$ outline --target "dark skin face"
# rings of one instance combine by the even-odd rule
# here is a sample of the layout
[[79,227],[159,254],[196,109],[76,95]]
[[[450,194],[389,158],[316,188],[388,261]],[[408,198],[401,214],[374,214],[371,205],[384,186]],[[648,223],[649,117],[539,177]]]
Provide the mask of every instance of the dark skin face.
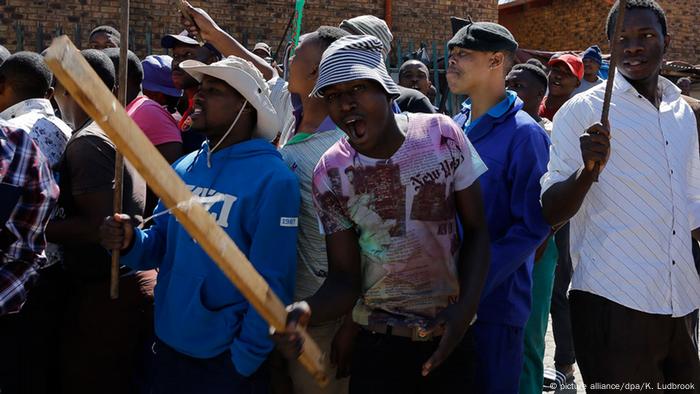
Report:
[[217,59],[208,48],[195,45],[178,44],[173,49],[172,58],[172,74],[171,74],[174,86],[179,89],[190,89],[195,88],[199,83],[179,67],[180,63],[186,60],[196,60],[209,65]]
[[80,127],[87,117],[85,115],[82,109],[63,86],[60,82],[56,83],[54,98],[61,112],[63,118],[73,129]]
[[291,93],[295,93],[305,97],[311,93],[318,77],[318,70],[322,54],[320,44],[317,33],[314,32],[301,37],[300,41],[295,50],[294,55],[290,57],[289,64],[289,84],[288,88]]
[[588,80],[592,82],[596,80],[598,72],[602,66],[592,59],[587,58],[582,60],[584,67],[584,77]]
[[266,51],[262,49],[256,49],[258,50],[254,50],[253,53],[254,54],[264,59],[272,56]]
[[641,94],[654,103],[656,102],[656,91],[659,73],[662,65],[663,57],[670,42],[670,36],[663,36],[661,25],[656,15],[649,9],[628,9],[625,16],[620,40],[614,43],[616,49],[621,55],[618,65],[618,70],[637,90]]
[[427,96],[430,94],[430,89],[432,85],[429,79],[429,69],[421,62],[414,59],[403,64],[399,76],[399,85],[417,90]]
[[96,49],[101,50],[107,48],[117,48],[119,45],[115,38],[108,34],[103,32],[97,32],[90,37],[89,42],[89,47],[92,49]]
[[684,79],[678,81],[677,85],[681,90],[683,95],[689,95],[690,91],[691,84],[690,80]]
[[[192,123],[192,129],[202,133],[209,139],[212,147],[219,142],[234,121],[245,101],[244,97],[227,83],[219,79],[205,75],[198,91],[194,98],[194,109],[191,115]],[[246,108],[231,132],[218,149],[223,148],[244,140],[250,139],[252,134],[255,116],[254,108],[248,103]]]
[[524,103],[523,109],[535,119],[539,119],[538,112],[540,103],[541,103],[545,93],[545,87],[534,77],[530,71],[524,70],[512,70],[506,77],[506,88],[516,92],[518,96]]
[[391,109],[391,101],[384,90],[377,82],[369,80],[357,80],[329,86],[323,92],[331,120],[349,136],[351,145],[360,153],[375,158],[389,158],[403,142],[403,135],[399,129]]
[[566,64],[562,62],[558,62],[551,67],[548,77],[549,85],[549,95],[556,97],[569,97],[578,86],[580,86],[580,82],[576,76],[574,75]]
[[449,60],[449,65],[447,70],[446,77],[450,90],[456,94],[469,94],[474,91],[475,87],[479,86],[479,78],[488,72],[492,56],[496,54],[492,52],[481,52],[459,47],[455,47],[450,51]]

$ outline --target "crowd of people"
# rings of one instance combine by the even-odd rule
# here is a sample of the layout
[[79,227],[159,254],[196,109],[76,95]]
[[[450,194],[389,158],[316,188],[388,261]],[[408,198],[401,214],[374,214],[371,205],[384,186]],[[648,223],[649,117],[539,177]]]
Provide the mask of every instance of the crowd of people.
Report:
[[[395,82],[385,65],[394,38],[385,21],[368,14],[301,34],[289,60],[277,62],[265,42],[248,49],[201,9],[186,6],[182,32],[164,36],[160,44],[172,54],[120,58],[120,33],[109,25],[95,28],[81,54],[110,91],[126,82],[126,111],[288,308],[287,330],[275,333],[177,220],[127,161],[124,173],[123,213],[112,213],[116,146],[50,71],[39,53],[0,51],[0,309],[0,393],[294,393],[298,394],[433,393],[539,393],[567,387],[579,367],[586,391],[699,392],[698,311],[700,303],[700,165],[700,102],[688,96],[691,81],[680,78],[677,86],[659,74],[671,38],[663,9],[653,0],[628,0],[620,39],[612,40],[620,3],[613,4],[605,25],[611,47],[619,54],[608,121],[600,122],[607,82],[600,74],[604,56],[595,44],[582,53],[557,53],[545,64],[535,59],[516,64],[517,39],[503,25],[465,20],[447,44],[446,79],[451,93],[467,97],[454,117],[437,112],[430,67],[419,60],[404,61]],[[297,360],[303,347],[302,326],[322,350],[330,382],[322,388]],[[111,250],[121,250],[118,300],[109,299]],[[544,368],[545,339],[550,313],[556,346],[553,368]],[[125,82],[116,78],[122,61],[129,65]]]

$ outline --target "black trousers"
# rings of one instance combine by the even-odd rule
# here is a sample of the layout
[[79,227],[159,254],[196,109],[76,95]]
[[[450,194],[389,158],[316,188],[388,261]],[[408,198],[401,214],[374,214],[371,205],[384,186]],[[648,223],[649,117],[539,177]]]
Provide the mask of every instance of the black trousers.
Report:
[[46,394],[60,392],[59,332],[64,312],[66,296],[65,273],[57,264],[39,271],[39,279],[30,292],[27,301],[19,313],[0,317],[0,394]]
[[576,363],[572,333],[570,312],[567,294],[571,280],[573,271],[569,248],[569,230],[570,226],[568,223],[555,234],[555,239],[558,255],[557,265],[555,271],[555,275],[550,310],[552,321],[552,328],[555,345],[555,351],[554,360],[557,365],[568,365]]
[[471,328],[462,341],[444,363],[426,377],[422,377],[421,372],[423,363],[428,360],[437,348],[440,338],[425,342],[415,342],[407,338],[377,334],[362,330],[357,338],[353,354],[349,392],[352,394],[433,394],[474,393],[475,349]]
[[181,353],[172,348],[157,338],[154,346],[155,358],[155,370],[152,394],[267,394],[269,390],[269,371],[265,362],[254,374],[248,377],[239,374],[235,368],[231,358],[231,353],[227,351],[215,357],[206,359],[195,358]]
[[695,312],[680,318],[645,313],[628,308],[591,293],[579,291],[570,291],[572,324],[578,364],[588,393],[608,393],[624,391],[659,392],[700,393],[700,361],[693,331]]

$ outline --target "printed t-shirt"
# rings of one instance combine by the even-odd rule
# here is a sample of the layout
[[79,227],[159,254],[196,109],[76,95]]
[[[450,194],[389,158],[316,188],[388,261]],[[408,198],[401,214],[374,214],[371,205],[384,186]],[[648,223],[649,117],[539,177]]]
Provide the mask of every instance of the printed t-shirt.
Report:
[[314,172],[314,201],[325,235],[352,229],[358,234],[362,269],[362,296],[353,312],[353,318],[358,324],[383,323],[399,320],[409,324],[433,317],[459,295],[459,287],[456,263],[460,247],[454,193],[468,188],[486,169],[478,154],[456,124],[444,115],[404,114],[408,119],[408,130],[402,146],[386,161],[370,158],[356,152],[345,137],[333,145],[321,158]]

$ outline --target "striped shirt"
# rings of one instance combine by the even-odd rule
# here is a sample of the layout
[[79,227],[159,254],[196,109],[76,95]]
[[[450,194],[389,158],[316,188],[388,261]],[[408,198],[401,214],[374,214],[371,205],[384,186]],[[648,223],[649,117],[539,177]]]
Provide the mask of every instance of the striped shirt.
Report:
[[[611,136],[611,154],[598,182],[592,185],[579,211],[571,220],[571,256],[574,267],[572,289],[590,292],[632,309],[653,314],[684,316],[700,307],[700,277],[693,263],[690,232],[700,226],[700,163],[695,117],[689,105],[681,98],[679,88],[660,76],[658,88],[662,95],[659,110],[638,92],[619,72],[615,78],[610,114]],[[548,171],[542,178],[542,193],[555,184],[566,180],[583,165],[579,137],[589,126],[599,121],[606,86],[602,84],[569,100],[555,116]]]
[[318,218],[313,203],[312,184],[314,169],[322,155],[345,135],[327,118],[315,133],[308,135],[304,139],[298,134],[279,150],[283,159],[299,179],[300,185],[301,200],[297,248],[297,264],[296,285],[294,299],[301,300],[313,295],[320,287],[326,279],[328,270],[328,262],[324,235],[320,231]]

